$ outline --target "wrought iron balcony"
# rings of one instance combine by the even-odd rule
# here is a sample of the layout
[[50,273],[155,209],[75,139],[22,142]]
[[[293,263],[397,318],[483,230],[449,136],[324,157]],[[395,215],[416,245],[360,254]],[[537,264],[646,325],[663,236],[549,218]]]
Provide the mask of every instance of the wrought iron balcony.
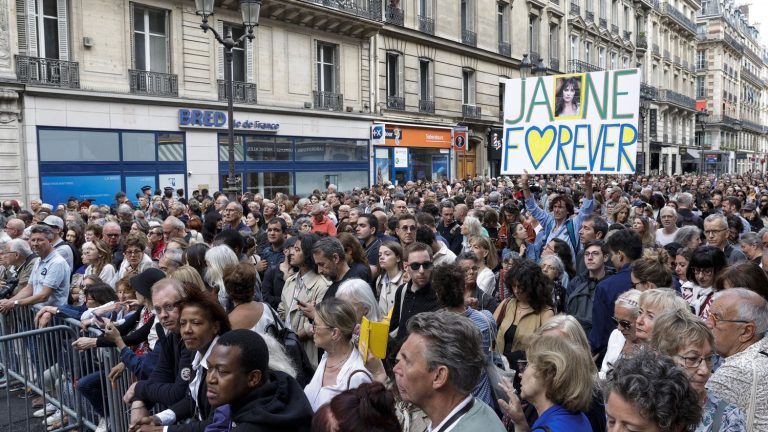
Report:
[[742,123],[743,128],[759,133],[762,133],[762,126],[754,122],[746,120],[741,120],[741,125]]
[[735,118],[725,115],[719,116],[710,116],[710,117],[706,124],[720,124],[734,128],[741,128],[741,121]]
[[682,107],[691,110],[695,110],[696,101],[694,99],[684,95],[671,90],[659,90],[659,101],[664,102],[671,103]]
[[568,68],[567,73],[578,73],[593,72],[602,71],[603,69],[595,65],[590,64],[586,62],[578,60],[568,60]]
[[481,118],[481,107],[476,105],[462,104],[462,113],[464,118],[470,118],[477,119]]
[[648,44],[647,37],[644,35],[638,35],[637,39],[636,40],[636,48],[639,50],[643,50],[643,51],[647,50]]
[[387,5],[385,9],[385,19],[386,23],[393,24],[399,26],[404,26],[404,13],[403,9],[388,5]]
[[726,33],[723,34],[723,39],[725,43],[729,45],[735,50],[738,52],[743,53],[744,51],[744,46],[734,38],[730,35]]
[[382,21],[381,12],[381,0],[358,0],[354,1],[344,0],[304,0],[313,3],[318,4],[363,18],[381,22]]
[[468,30],[462,30],[462,43],[470,46],[475,47],[477,46],[477,36],[475,32]]
[[623,39],[627,41],[629,41],[631,40],[631,36],[632,32],[625,30],[623,32]]
[[766,81],[764,80],[747,69],[742,69],[741,74],[742,74],[742,78],[745,78],[749,80],[761,87],[763,87],[766,85]]
[[704,70],[708,69],[708,65],[706,61],[702,62],[697,61],[695,67],[696,71]]
[[670,61],[671,63],[671,55],[669,51],[670,50],[665,49],[663,53],[663,57],[665,61]]
[[559,6],[560,4],[560,0],[550,0],[550,3],[554,4]]
[[433,35],[435,34],[434,19],[426,16],[419,15],[418,17],[419,29],[421,32]]
[[511,47],[510,43],[506,42],[499,42],[498,47],[499,54],[503,55],[503,56],[507,57],[511,56]]
[[178,80],[177,75],[173,74],[162,73],[140,70],[129,69],[129,76],[130,92],[136,94],[160,96],[178,96]]
[[387,96],[387,107],[388,109],[404,111],[405,109],[405,98],[397,96]]
[[697,99],[704,99],[708,97],[708,93],[706,88],[699,88],[698,90],[697,88],[696,95]]
[[696,34],[696,25],[687,17],[681,12],[672,5],[666,2],[662,4],[662,12],[668,16],[669,16],[683,28],[687,30],[693,34]]
[[588,10],[586,13],[586,21],[589,22],[594,22],[594,12]]
[[560,71],[560,62],[558,58],[550,58],[550,69],[554,71]]
[[579,0],[571,0],[570,5],[570,15],[574,15],[576,16],[580,15],[580,5],[578,1]]
[[419,100],[419,112],[424,113],[434,114],[435,110],[435,102],[432,100]]
[[40,85],[67,88],[80,88],[79,73],[79,64],[75,62],[35,57],[16,55],[16,75],[19,82],[36,85]]
[[689,65],[689,64],[688,60],[682,60],[682,65],[683,69],[688,70],[690,70]]
[[613,24],[611,24],[611,33],[618,35],[619,33],[619,29],[617,25]]
[[660,51],[659,45],[657,43],[653,43],[652,46],[652,50],[653,54],[657,56],[661,56]]
[[607,29],[607,22],[606,18],[599,18],[599,27],[603,29]]
[[[257,103],[257,88],[255,83],[233,81],[233,102],[238,103],[253,104]],[[225,83],[225,80],[218,80],[218,99],[221,101],[227,101],[227,91]]]
[[640,88],[640,95],[641,99],[656,100],[658,96],[658,91],[656,87],[643,83],[641,83]]
[[329,92],[321,91],[313,91],[314,105],[315,109],[324,109],[334,111],[343,111],[343,95],[338,93]]

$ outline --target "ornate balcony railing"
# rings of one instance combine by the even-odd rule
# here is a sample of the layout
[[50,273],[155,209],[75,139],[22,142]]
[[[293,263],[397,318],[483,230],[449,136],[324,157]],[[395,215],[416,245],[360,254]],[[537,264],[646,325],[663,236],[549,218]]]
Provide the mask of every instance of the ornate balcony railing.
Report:
[[619,34],[619,30],[618,25],[612,24],[611,25],[611,33],[618,35]]
[[669,51],[670,50],[665,49],[663,52],[663,57],[665,61],[671,61],[671,55]]
[[404,13],[403,9],[388,5],[387,5],[385,9],[385,19],[386,23],[393,24],[399,26],[404,26]]
[[696,101],[694,99],[684,95],[671,90],[659,90],[659,101],[664,102],[672,103],[677,105],[691,110],[695,110]]
[[725,115],[720,116],[711,116],[706,123],[709,124],[721,124],[735,128],[741,128],[741,121],[735,118]]
[[[257,103],[257,88],[255,83],[251,83],[235,81],[233,83],[233,103],[240,103],[253,104]],[[225,80],[218,80],[218,99],[221,101],[227,101],[227,91],[225,83]]]
[[742,69],[741,74],[742,74],[742,78],[746,78],[762,87],[765,87],[766,83],[767,82],[747,69]]
[[607,29],[607,22],[606,18],[599,18],[599,27],[605,29]]
[[405,109],[405,98],[397,96],[387,96],[387,107],[388,109],[404,111]]
[[623,39],[627,41],[630,41],[631,39],[631,34],[633,34],[629,31],[625,30],[623,32]]
[[178,96],[178,80],[177,75],[171,74],[129,69],[129,76],[130,92],[136,94],[162,96]]
[[759,133],[762,133],[763,127],[760,125],[754,122],[746,120],[741,120],[741,125],[742,123],[743,128]]
[[658,96],[658,91],[656,87],[643,83],[641,83],[640,90],[640,95],[641,99],[656,100]]
[[323,109],[335,111],[343,111],[343,95],[338,93],[319,91],[313,91],[314,105],[315,109]]
[[381,9],[381,0],[358,0],[354,1],[344,0],[305,0],[347,13],[367,19],[382,22]]
[[586,13],[586,21],[589,22],[594,22],[594,12],[588,10]]
[[434,114],[435,110],[435,102],[432,100],[419,100],[419,112],[424,113]]
[[554,71],[560,71],[560,62],[558,58],[550,58],[550,69]]
[[639,49],[646,50],[648,46],[647,36],[643,35],[638,35],[637,39],[636,40],[636,48]]
[[662,12],[669,16],[681,26],[689,31],[694,34],[696,33],[696,25],[687,17],[681,12],[672,5],[668,3],[662,3]]
[[462,43],[469,46],[476,47],[477,45],[477,35],[474,31],[468,30],[462,30],[461,39]]
[[652,51],[654,55],[659,56],[661,55],[659,46],[657,43],[653,43],[652,46]]
[[40,85],[65,88],[80,88],[79,71],[79,64],[75,62],[35,57],[16,55],[16,75],[19,82],[36,85]]
[[681,65],[681,59],[679,55],[675,55],[673,58],[673,63],[677,65]]
[[697,99],[704,99],[708,97],[708,93],[706,88],[699,88],[698,90],[697,88],[696,95]]
[[477,119],[481,118],[481,107],[476,105],[462,104],[462,114],[464,118],[470,118]]
[[688,60],[682,60],[682,65],[683,69],[688,70],[690,70],[689,65],[689,64]]
[[434,35],[435,31],[434,24],[434,19],[426,16],[419,15],[418,17],[419,29],[421,32],[429,34]]
[[503,55],[503,56],[507,57],[511,56],[511,47],[510,43],[506,42],[499,42],[498,47],[499,54]]
[[578,73],[593,72],[602,71],[603,69],[595,65],[590,64],[586,62],[578,60],[568,60],[568,68],[567,73]]
[[701,62],[697,60],[695,67],[696,71],[704,70],[708,69],[708,63],[706,62],[707,61]]

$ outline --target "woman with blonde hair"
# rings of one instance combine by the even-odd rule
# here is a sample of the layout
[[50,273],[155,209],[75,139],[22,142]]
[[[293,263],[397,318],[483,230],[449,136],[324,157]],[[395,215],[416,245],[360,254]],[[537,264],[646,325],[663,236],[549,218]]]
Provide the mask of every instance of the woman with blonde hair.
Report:
[[[196,269],[189,265],[183,265],[176,269],[169,277],[178,280],[187,290],[192,289],[198,290],[204,292],[208,292],[208,291],[202,278]],[[210,292],[215,296],[215,293]]]
[[622,202],[619,202],[614,206],[612,210],[609,218],[611,223],[620,224],[628,227],[630,209],[628,205]]
[[478,259],[478,266],[476,283],[477,287],[487,294],[493,296],[495,287],[495,277],[493,270],[498,264],[498,255],[492,241],[487,237],[475,235],[469,238],[470,250]]
[[644,248],[651,248],[657,246],[656,238],[655,234],[656,228],[652,220],[644,215],[635,215],[632,221],[632,229],[640,235]]
[[[499,399],[499,404],[512,421],[516,430],[548,430],[554,432],[589,431],[592,427],[584,412],[588,410],[592,402],[596,377],[594,364],[589,351],[582,346],[559,335],[547,334],[534,339],[526,350],[527,361],[522,373],[520,397],[519,399],[508,382],[503,383],[509,402]],[[519,400],[524,399],[534,407],[539,418],[529,427]]]
[[633,288],[642,291],[655,288],[668,288],[672,286],[672,271],[669,262],[669,255],[664,248],[654,248],[650,249],[645,249],[642,257],[632,263],[631,278]]
[[102,239],[93,239],[92,241],[84,243],[82,247],[82,262],[87,265],[84,276],[94,275],[98,276],[102,281],[114,288],[117,277],[117,272],[111,263],[112,259],[112,255],[111,250],[107,244]]
[[665,288],[656,288],[643,292],[639,299],[639,309],[638,316],[636,320],[636,337],[640,343],[647,343],[651,338],[654,328],[655,319],[662,315],[677,310],[690,311],[688,303],[673,290]]
[[470,238],[474,236],[482,236],[482,225],[480,221],[476,218],[472,216],[466,216],[464,222],[461,226],[461,231],[460,231],[463,236],[462,245],[462,252],[471,251],[471,247],[469,241]]

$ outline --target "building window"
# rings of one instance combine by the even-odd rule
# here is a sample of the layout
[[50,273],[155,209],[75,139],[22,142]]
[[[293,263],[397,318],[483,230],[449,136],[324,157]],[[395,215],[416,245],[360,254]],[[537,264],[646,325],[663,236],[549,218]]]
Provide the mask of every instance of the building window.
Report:
[[433,69],[431,60],[427,59],[419,59],[419,97],[421,101],[433,101]]
[[[251,41],[245,41],[244,43],[238,46],[234,47],[232,51],[233,55],[233,61],[232,65],[233,71],[232,76],[232,80],[238,82],[246,82],[247,67],[246,56],[246,50],[244,46]],[[223,23],[223,34],[227,34],[230,30],[232,33],[232,38],[237,41],[245,32],[244,27]]]
[[603,47],[599,47],[598,50],[598,67],[605,69],[606,67],[606,49]]
[[622,25],[626,31],[631,31],[631,9],[630,7],[625,5],[623,10],[624,14],[624,21]]
[[318,86],[317,90],[321,92],[336,93],[338,89],[337,68],[337,58],[338,46],[325,43],[317,43],[317,72]]
[[387,85],[387,97],[403,97],[403,66],[402,55],[396,52],[388,52],[386,55],[387,79],[386,81]]
[[614,70],[617,69],[617,54],[613,52],[611,52],[610,57],[610,69]]
[[573,60],[578,60],[580,59],[579,52],[579,40],[578,36],[574,35],[569,36],[570,44],[570,58]]
[[498,3],[497,16],[497,21],[498,43],[508,43],[509,41],[508,26],[509,28],[509,12],[510,6],[506,3],[502,2]]
[[475,6],[474,1],[476,0],[461,0],[460,8],[460,12],[461,26],[462,31],[474,31],[474,10]]
[[134,69],[162,73],[169,73],[168,18],[168,10],[156,9],[134,4],[133,9],[134,45]]
[[[504,110],[505,95],[506,87],[505,82],[500,82],[499,85],[499,110],[500,114],[503,114]],[[502,80],[506,80],[508,78],[506,77],[501,77]]]
[[606,19],[607,8],[606,1],[608,0],[598,0],[599,2],[599,18],[604,19]]
[[618,18],[619,20],[618,6],[618,2],[617,0],[613,0],[612,5],[612,24],[619,26],[617,25],[619,25]]
[[706,62],[706,50],[698,50],[697,53],[696,68],[701,69],[707,68],[706,67],[707,63]]
[[475,77],[475,71],[471,69],[463,69],[462,74],[462,82],[463,84],[462,101],[464,105],[475,105],[475,90],[476,86]]
[[585,60],[587,63],[592,64],[593,60],[591,56],[593,43],[589,41],[585,41]]
[[550,24],[549,43],[549,49],[550,59],[559,59],[559,24],[555,23]]
[[[29,20],[28,25],[33,25],[36,31],[36,39],[34,34],[28,34],[28,37],[35,38],[25,42],[29,44],[30,55],[43,58],[56,59],[66,59],[60,57],[60,44],[61,44],[59,32],[60,26],[60,19],[64,20],[66,17],[66,0],[28,0],[27,8],[29,15]],[[62,23],[66,28],[66,21]]]
[[704,76],[697,76],[696,79],[696,97],[698,98],[702,98],[706,97],[705,78]]
[[[539,21],[539,17],[535,15],[530,15],[529,18],[528,39],[529,43],[529,53],[538,53]],[[531,62],[534,63],[538,61],[538,59],[530,58]]]
[[419,10],[419,16],[431,18],[433,17],[433,3],[432,5],[433,0],[418,0]]
[[622,59],[622,68],[625,69],[629,68],[630,67],[629,62],[629,58],[626,56],[625,55]]

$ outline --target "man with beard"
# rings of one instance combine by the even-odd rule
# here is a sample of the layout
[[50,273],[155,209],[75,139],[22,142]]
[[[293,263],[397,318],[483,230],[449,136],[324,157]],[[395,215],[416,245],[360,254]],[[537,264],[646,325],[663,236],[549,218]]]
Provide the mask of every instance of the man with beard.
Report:
[[326,277],[331,283],[323,298],[324,299],[335,297],[337,289],[344,281],[355,277],[346,261],[346,257],[343,245],[336,237],[323,237],[314,244],[312,250],[313,257],[316,264],[318,273]]

